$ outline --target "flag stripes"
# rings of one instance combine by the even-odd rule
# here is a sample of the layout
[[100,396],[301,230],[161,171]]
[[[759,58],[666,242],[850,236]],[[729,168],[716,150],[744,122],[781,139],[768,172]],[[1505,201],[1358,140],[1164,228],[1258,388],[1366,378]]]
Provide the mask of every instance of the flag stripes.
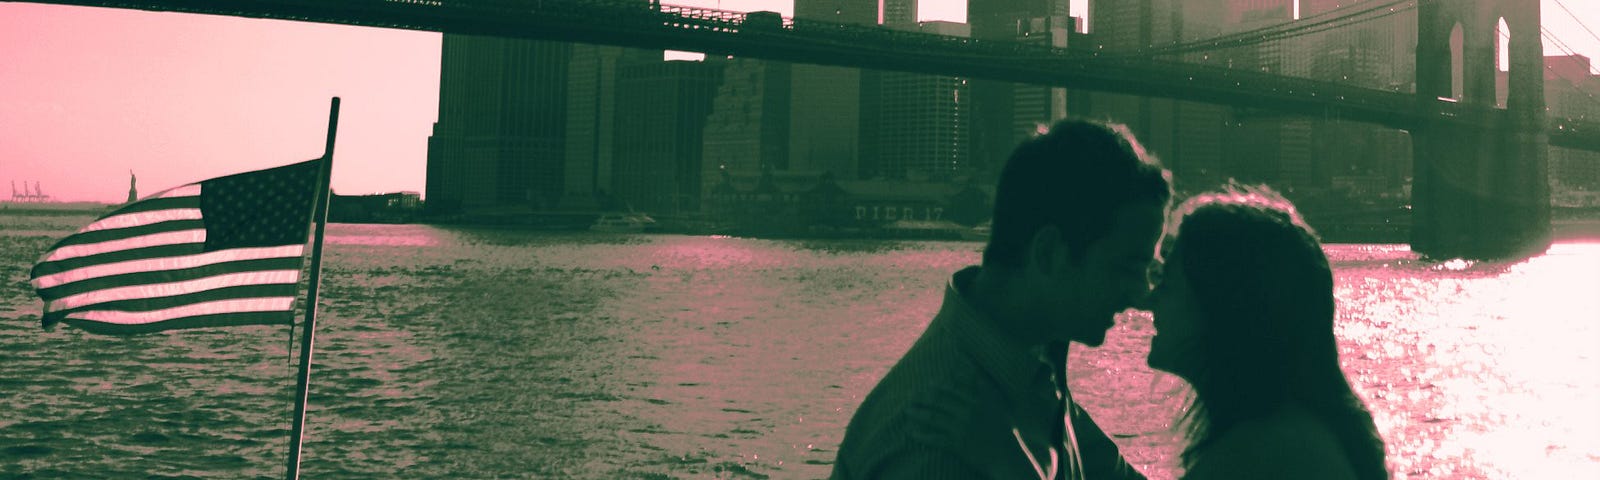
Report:
[[205,291],[172,296],[126,299],[109,301],[72,310],[52,311],[46,313],[47,319],[57,321],[69,318],[83,318],[81,313],[90,312],[107,312],[102,315],[120,315],[129,318],[145,318],[148,311],[169,309],[214,299],[228,300],[273,297],[283,297],[292,298],[297,291],[297,284],[269,284],[267,285],[250,285],[226,287]]
[[59,248],[46,257],[44,261],[49,262],[132,249],[166,245],[193,243],[203,244],[206,240],[206,229],[190,229],[186,230],[148,234],[90,244],[68,245]]
[[47,302],[51,310],[73,310],[82,308],[87,306],[119,301],[157,297],[172,297],[231,287],[271,284],[293,284],[298,281],[299,273],[298,268],[293,270],[278,270],[222,274],[184,281],[150,284],[140,284],[95,290],[62,297]]
[[38,264],[32,269],[35,277],[63,272],[85,267],[109,263],[187,255],[196,255],[204,253],[204,245],[199,243],[166,245],[125,250]]
[[58,242],[33,269],[31,283],[45,303],[44,323],[47,327],[61,321],[98,333],[128,334],[196,327],[293,322],[293,305],[298,296],[319,160],[229,176],[167,190],[115,210]]
[[[177,208],[199,208],[199,197],[192,195],[187,196],[171,197],[156,196],[120,207],[107,216],[152,211],[166,210]],[[171,192],[164,192],[158,195],[166,194]]]
[[201,302],[156,310],[119,315],[112,315],[119,312],[96,311],[82,312],[72,315],[80,319],[112,323],[145,323],[197,315],[211,315],[232,312],[258,312],[288,310],[292,305],[294,297],[259,298],[246,298]]
[[167,233],[186,230],[204,230],[204,223],[197,218],[192,220],[183,220],[165,221],[157,223],[91,231],[86,231],[63,240],[58,246],[79,245],[97,243],[159,233]]
[[200,220],[202,216],[199,208],[176,208],[165,210],[149,211],[114,215],[93,223],[80,230],[81,233],[86,233],[111,229],[120,229],[181,220]]
[[[262,269],[286,269],[298,264],[304,248],[301,244],[292,246],[247,248],[174,257],[162,257],[143,260],[134,260],[90,266],[38,277],[34,282],[42,298],[57,298],[79,292],[85,289],[102,288],[123,284],[169,282],[203,277],[234,270],[233,266],[216,264],[233,261],[246,270],[256,270],[256,262],[261,262]],[[122,277],[122,275],[144,275],[140,277]],[[70,282],[74,285],[62,287]]]

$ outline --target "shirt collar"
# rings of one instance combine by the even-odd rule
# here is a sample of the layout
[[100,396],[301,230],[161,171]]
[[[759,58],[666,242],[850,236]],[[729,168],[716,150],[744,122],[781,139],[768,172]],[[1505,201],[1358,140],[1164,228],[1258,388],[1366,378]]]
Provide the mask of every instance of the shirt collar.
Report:
[[943,301],[939,312],[931,323],[951,334],[967,355],[971,357],[979,367],[998,382],[1006,395],[1013,401],[1024,401],[1037,395],[1038,389],[1049,385],[1048,378],[1041,375],[1049,372],[1050,364],[1044,361],[1046,350],[1044,345],[1028,345],[1002,331],[988,315],[978,310],[963,296],[962,287],[969,287],[981,267],[971,266],[954,273],[947,284]]

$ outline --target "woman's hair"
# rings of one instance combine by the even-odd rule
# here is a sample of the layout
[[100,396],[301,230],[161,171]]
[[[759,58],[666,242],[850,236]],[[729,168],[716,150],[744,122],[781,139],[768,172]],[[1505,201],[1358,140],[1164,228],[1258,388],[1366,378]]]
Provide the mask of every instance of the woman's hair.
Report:
[[1333,326],[1336,314],[1331,267],[1314,232],[1290,202],[1269,188],[1230,184],[1222,190],[1193,196],[1174,210],[1162,248],[1166,256],[1180,263],[1200,309],[1200,358],[1188,374],[1197,394],[1187,416],[1189,445],[1181,457],[1185,466],[1192,466],[1206,446],[1243,421],[1269,413],[1289,402],[1309,408],[1335,435],[1361,479],[1387,479],[1384,446],[1369,412],[1352,390],[1341,368]]

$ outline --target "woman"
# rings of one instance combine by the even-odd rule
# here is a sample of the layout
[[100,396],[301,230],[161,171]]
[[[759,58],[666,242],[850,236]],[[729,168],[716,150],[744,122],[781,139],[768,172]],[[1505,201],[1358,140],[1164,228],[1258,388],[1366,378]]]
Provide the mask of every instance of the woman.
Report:
[[1340,367],[1333,327],[1335,312],[1332,270],[1315,234],[1288,201],[1268,188],[1231,186],[1225,190],[1192,197],[1174,210],[1162,248],[1166,264],[1150,299],[1156,330],[1147,364],[1179,376],[1195,388],[1195,400],[1187,415],[1188,445],[1182,455],[1186,479],[1267,478],[1388,479],[1383,442],[1368,411],[1351,389]]

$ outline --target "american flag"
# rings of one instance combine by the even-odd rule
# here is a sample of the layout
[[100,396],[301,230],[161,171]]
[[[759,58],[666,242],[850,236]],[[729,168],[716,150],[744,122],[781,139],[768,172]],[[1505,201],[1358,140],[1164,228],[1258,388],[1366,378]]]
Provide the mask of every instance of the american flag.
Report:
[[55,244],[31,271],[31,283],[45,303],[42,321],[47,329],[61,321],[95,333],[132,334],[187,328],[257,324],[292,324],[315,196],[319,191],[318,178],[323,158],[285,166],[216,178],[170,189],[116,209]]

